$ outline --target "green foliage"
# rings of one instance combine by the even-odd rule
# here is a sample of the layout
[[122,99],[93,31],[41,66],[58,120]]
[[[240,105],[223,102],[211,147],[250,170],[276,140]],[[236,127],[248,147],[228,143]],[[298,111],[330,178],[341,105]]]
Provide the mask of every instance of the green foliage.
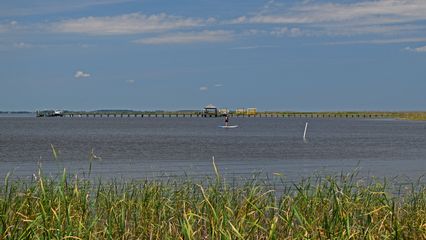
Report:
[[0,239],[390,239],[426,239],[426,189],[419,184],[397,195],[393,195],[387,192],[387,183],[376,181],[367,184],[356,180],[353,175],[321,178],[303,181],[292,185],[283,181],[283,186],[278,186],[274,189],[256,179],[232,186],[222,179],[216,169],[216,178],[198,182],[188,180],[174,181],[111,182],[95,184],[90,181],[68,176],[65,170],[59,179],[45,178],[40,172],[31,182],[11,181],[8,176],[0,188]]

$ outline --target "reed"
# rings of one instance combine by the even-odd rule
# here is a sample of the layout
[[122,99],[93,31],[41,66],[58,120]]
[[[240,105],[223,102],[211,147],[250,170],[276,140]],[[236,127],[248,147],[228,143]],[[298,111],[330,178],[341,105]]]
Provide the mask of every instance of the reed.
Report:
[[68,175],[65,170],[58,178],[44,177],[41,170],[31,182],[6,179],[0,188],[0,239],[390,239],[426,239],[426,188],[420,184],[415,184],[397,194],[388,193],[389,185],[386,181],[373,180],[367,183],[357,180],[353,174],[339,176],[308,179],[295,184],[283,182],[273,188],[256,178],[237,184],[229,184],[219,174],[215,167],[216,177],[200,181],[187,179],[163,181],[150,180],[125,182],[119,181],[95,182]]

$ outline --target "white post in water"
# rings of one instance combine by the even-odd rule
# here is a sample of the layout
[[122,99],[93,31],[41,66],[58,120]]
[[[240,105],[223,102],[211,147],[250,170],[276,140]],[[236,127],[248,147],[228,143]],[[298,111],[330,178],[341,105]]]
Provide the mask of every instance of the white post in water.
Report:
[[308,124],[308,122],[306,122],[304,131],[303,138],[304,142],[306,142],[306,136]]

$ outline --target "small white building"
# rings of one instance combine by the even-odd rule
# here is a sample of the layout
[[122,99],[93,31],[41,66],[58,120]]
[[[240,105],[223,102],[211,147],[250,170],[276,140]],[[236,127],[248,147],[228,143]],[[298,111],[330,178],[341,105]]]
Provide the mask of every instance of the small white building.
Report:
[[224,108],[220,109],[219,110],[219,114],[223,116],[228,115],[230,111],[228,110],[230,109]]

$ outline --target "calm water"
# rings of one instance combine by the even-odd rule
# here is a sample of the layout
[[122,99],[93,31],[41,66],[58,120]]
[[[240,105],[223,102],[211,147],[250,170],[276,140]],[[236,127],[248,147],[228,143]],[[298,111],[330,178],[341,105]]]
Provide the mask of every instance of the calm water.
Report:
[[[426,122],[417,122],[390,120],[305,119],[261,118],[233,118],[230,123],[240,125],[238,129],[220,129],[223,119],[177,118],[45,118],[23,117],[0,117],[0,177],[4,177],[7,172],[13,172],[13,176],[23,178],[31,177],[40,163],[46,172],[56,172],[65,166],[70,172],[87,173],[89,164],[89,155],[92,150],[103,159],[93,161],[92,174],[106,178],[156,178],[187,175],[201,177],[213,174],[212,161],[213,155],[222,175],[242,177],[259,173],[272,176],[276,173],[283,174],[288,179],[297,179],[304,176],[311,176],[314,172],[327,174],[353,170],[358,167],[361,175],[367,176],[408,177],[414,180],[426,173]],[[304,127],[306,121],[310,121],[307,136],[308,142],[304,143],[302,138]],[[52,143],[59,153],[58,160],[54,159],[51,148]]]

